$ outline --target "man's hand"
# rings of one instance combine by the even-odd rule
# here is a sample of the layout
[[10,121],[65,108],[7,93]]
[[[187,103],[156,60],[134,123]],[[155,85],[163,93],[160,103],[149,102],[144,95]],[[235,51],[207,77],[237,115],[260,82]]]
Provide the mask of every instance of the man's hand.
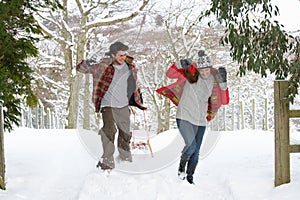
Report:
[[87,65],[90,66],[97,64],[97,62],[93,59],[87,59],[86,62]]
[[186,69],[190,66],[191,66],[193,62],[191,62],[193,61],[189,58],[185,59],[181,59],[180,62],[182,68]]
[[189,58],[185,59],[180,59],[180,60],[175,62],[175,64],[178,69],[183,69],[181,68],[186,69],[188,68],[188,67],[192,65],[193,61]]

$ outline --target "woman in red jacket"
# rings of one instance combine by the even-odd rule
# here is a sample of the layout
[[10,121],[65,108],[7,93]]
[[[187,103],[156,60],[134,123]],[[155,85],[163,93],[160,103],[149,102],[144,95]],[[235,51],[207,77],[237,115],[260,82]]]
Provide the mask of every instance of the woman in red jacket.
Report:
[[180,178],[184,179],[186,178],[189,183],[194,184],[193,175],[197,166],[199,157],[199,153],[207,122],[211,121],[216,114],[221,105],[225,105],[229,103],[228,91],[226,81],[226,72],[225,68],[220,68],[217,70],[213,68],[209,57],[201,49],[198,53],[199,57],[196,63],[189,59],[180,60],[171,65],[166,74],[170,78],[177,78],[176,82],[168,86],[158,89],[157,92],[169,98],[177,107],[176,120],[178,128],[184,140],[185,145],[182,151],[179,167],[178,174]]

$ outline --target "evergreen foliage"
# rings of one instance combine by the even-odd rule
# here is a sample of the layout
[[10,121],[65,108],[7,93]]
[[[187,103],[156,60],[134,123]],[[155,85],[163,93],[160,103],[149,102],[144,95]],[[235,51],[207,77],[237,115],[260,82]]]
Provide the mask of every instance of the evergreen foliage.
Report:
[[279,11],[278,7],[271,4],[271,0],[257,0],[245,1],[225,0],[221,1],[217,0],[211,0],[210,8],[200,15],[200,20],[206,17],[215,15],[220,23],[224,24],[226,28],[225,34],[221,40],[221,44],[229,44],[231,47],[230,51],[233,59],[239,63],[239,70],[238,75],[242,76],[246,74],[246,71],[253,71],[262,75],[262,77],[266,77],[268,72],[276,75],[276,79],[289,79],[289,87],[290,101],[293,102],[296,94],[298,94],[298,90],[300,78],[300,61],[299,57],[300,53],[300,39],[289,34],[285,31],[283,26],[277,21],[271,18],[279,15]]
[[26,61],[27,58],[37,56],[38,54],[38,49],[33,44],[39,40],[37,36],[42,33],[40,28],[33,18],[33,11],[41,7],[50,6],[54,9],[59,7],[58,3],[54,1],[43,1],[43,2],[31,0],[20,0],[16,1],[6,0],[1,0],[0,3],[0,77],[0,98],[3,102],[4,112],[4,129],[10,131],[12,130],[14,124],[19,126],[19,116],[21,115],[20,108],[20,104],[23,102],[32,107],[37,104],[37,99],[33,93],[31,86],[33,79],[31,75],[32,71],[29,65]]

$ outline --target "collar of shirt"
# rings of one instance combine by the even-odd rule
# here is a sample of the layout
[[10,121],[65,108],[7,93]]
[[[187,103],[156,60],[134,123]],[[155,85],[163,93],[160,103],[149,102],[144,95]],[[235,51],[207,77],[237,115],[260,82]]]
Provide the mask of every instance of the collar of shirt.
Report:
[[113,65],[114,69],[116,70],[120,70],[124,68],[126,64],[125,61],[123,64],[116,66],[118,65]]

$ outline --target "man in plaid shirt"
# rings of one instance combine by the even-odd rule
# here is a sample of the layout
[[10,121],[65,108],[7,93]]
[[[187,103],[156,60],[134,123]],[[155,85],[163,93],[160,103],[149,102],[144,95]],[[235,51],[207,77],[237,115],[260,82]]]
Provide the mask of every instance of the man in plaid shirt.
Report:
[[114,144],[114,140],[117,129],[119,133],[117,141],[119,154],[118,159],[126,161],[132,162],[132,156],[130,150],[130,142],[131,138],[130,125],[130,113],[129,106],[133,105],[143,110],[147,108],[143,106],[140,91],[137,85],[137,70],[132,62],[133,58],[127,55],[128,46],[127,46],[120,42],[115,42],[110,47],[108,54],[111,58],[104,58],[98,63],[92,64],[90,60],[84,60],[76,66],[77,71],[84,73],[91,73],[93,76],[93,102],[95,106],[95,113],[102,112],[103,127],[98,131],[101,136],[103,151],[102,160],[98,162],[97,166],[104,170],[113,169],[115,166],[113,154],[115,149]]

